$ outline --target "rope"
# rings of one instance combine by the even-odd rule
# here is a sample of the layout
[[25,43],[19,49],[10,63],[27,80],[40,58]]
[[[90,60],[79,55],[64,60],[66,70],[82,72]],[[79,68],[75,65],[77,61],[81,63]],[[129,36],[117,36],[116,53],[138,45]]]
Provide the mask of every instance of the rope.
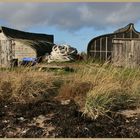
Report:
[[73,61],[74,61],[77,54],[77,49],[72,47],[69,45],[54,45],[52,49],[52,51],[50,55],[48,56],[46,56],[48,61],[48,63],[55,61],[58,62]]

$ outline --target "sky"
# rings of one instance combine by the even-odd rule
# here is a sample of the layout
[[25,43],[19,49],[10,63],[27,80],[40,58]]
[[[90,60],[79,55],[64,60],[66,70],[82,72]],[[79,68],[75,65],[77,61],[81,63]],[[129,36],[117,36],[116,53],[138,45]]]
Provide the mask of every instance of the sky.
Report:
[[121,3],[117,2],[117,3],[111,2],[113,3],[99,3],[95,2],[91,3],[71,3],[66,2],[61,3],[33,2],[22,2],[18,3],[16,2],[8,3],[0,2],[0,25],[16,29],[30,32],[50,34],[54,34],[54,43],[59,44],[68,44],[73,47],[77,48],[78,52],[87,52],[87,46],[90,40],[95,37],[104,34],[111,33],[120,28],[125,26],[130,23],[134,23],[136,30],[140,32],[140,3],[131,3],[133,2]]

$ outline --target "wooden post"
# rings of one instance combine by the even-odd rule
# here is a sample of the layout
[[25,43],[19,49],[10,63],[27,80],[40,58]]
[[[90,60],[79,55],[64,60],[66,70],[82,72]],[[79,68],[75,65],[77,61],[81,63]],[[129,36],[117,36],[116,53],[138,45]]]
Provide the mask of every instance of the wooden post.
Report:
[[130,38],[132,38],[132,30],[130,30]]
[[106,62],[108,60],[107,55],[108,51],[107,46],[108,48],[107,43],[108,43],[107,40],[108,42],[108,37],[106,37]]
[[94,51],[94,57],[96,57],[96,41],[95,39]]
[[124,32],[123,34],[123,39],[124,37]]
[[102,38],[100,38],[100,62],[102,58]]

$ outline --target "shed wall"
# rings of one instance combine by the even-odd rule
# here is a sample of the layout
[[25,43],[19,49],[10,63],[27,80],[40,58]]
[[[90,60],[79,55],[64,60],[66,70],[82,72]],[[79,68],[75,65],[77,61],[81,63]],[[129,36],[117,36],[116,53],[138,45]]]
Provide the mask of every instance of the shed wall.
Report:
[[0,66],[3,67],[10,67],[10,63],[12,58],[12,52],[11,41],[9,40],[0,40]]
[[11,65],[12,60],[14,59],[18,59],[19,62],[20,60],[21,62],[22,58],[27,57],[36,57],[37,55],[35,50],[30,46],[24,44],[19,41],[16,41],[8,39],[3,33],[0,33],[0,67],[10,67]]
[[[135,25],[131,23],[129,24],[124,28],[122,28],[110,34],[107,34],[96,37],[91,40],[88,44],[87,49],[87,53],[88,57],[89,57],[100,60],[101,61],[112,61],[112,54],[113,56],[112,52],[113,48],[112,40],[115,39],[119,39],[121,40],[126,39],[128,42],[128,39],[134,39],[136,44],[136,39],[140,39],[140,33],[135,30],[134,26]],[[138,41],[137,44],[138,46]],[[124,47],[123,49],[125,49]]]
[[112,59],[113,65],[120,66],[122,67],[123,66],[130,68],[135,68],[139,66],[140,66],[140,40],[136,39],[115,39],[113,40],[113,44]]
[[17,60],[19,61],[23,60],[21,59],[25,57],[30,57],[35,58],[37,55],[35,50],[30,46],[28,46],[18,41],[14,41],[13,46],[12,44],[13,50],[15,55],[14,56],[15,59],[19,59]]
[[0,34],[0,40],[7,40],[7,38],[3,33],[2,31]]

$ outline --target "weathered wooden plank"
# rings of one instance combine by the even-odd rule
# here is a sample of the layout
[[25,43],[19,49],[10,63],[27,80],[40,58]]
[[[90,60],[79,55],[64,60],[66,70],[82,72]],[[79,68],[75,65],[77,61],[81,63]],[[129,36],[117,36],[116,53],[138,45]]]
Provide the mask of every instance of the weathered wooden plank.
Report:
[[108,37],[106,37],[106,45],[105,44],[106,48],[106,61],[108,61],[107,55],[108,47],[107,49],[108,45],[107,47],[108,42],[107,41],[108,41]]
[[0,66],[3,67],[10,67],[10,63],[12,58],[12,46],[11,48],[12,44],[11,46],[11,40],[0,40]]
[[136,39],[120,39],[122,40],[116,39],[118,40],[113,40],[113,50],[112,55],[113,53],[112,58],[113,56],[112,60],[114,61],[112,61],[114,65],[121,66],[123,66],[131,68],[135,68],[139,66],[140,64],[140,40]]
[[101,53],[102,47],[102,38],[100,38],[100,62],[102,58],[102,51]]

